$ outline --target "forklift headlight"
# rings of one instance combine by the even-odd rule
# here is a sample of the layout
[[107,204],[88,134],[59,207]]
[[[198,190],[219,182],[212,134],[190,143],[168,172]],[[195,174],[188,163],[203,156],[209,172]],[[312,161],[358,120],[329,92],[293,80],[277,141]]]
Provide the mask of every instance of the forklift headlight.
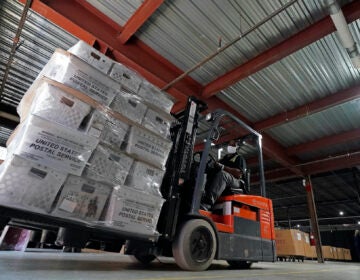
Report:
[[206,114],[205,119],[207,121],[211,121],[213,117],[211,113],[207,113],[209,114]]

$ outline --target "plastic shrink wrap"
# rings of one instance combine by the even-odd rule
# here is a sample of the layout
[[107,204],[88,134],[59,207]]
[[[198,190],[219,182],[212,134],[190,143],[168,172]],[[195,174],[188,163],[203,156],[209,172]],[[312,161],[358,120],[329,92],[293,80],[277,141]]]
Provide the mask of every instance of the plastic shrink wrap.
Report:
[[105,55],[89,45],[83,41],[80,40],[80,41],[73,46],[69,49],[68,48],[68,52],[73,54],[84,61],[97,69],[102,72],[106,74],[108,73],[114,61]]
[[86,94],[95,100],[107,106],[111,103],[114,97],[118,94],[119,90],[118,91],[119,86],[116,82],[79,58],[63,50],[57,49],[49,61],[40,73],[38,77],[45,76],[58,82],[78,90]]
[[171,124],[174,120],[170,115],[162,113],[163,112],[155,111],[154,109],[148,108],[148,109],[143,119],[142,124],[143,126],[156,133],[166,138],[170,138],[170,130]]
[[33,88],[25,94],[25,96],[20,103],[17,110],[21,118],[21,122],[25,120],[29,114],[33,114],[50,121],[75,129],[79,129],[84,119],[91,111],[91,106],[70,94],[65,91],[65,87],[60,88],[53,84],[52,80],[42,79],[37,82],[37,86]]
[[87,177],[82,177],[70,175],[64,183],[58,202],[52,214],[61,217],[66,217],[82,221],[94,222],[99,220],[112,189],[111,185],[86,178]]
[[132,166],[128,175],[125,182],[125,185],[133,188],[143,192],[159,196],[161,196],[160,192],[160,188],[164,174],[164,171],[149,165],[143,162],[139,161],[135,161]]
[[101,222],[108,226],[127,232],[139,234],[152,235],[156,234],[156,227],[158,219],[159,219],[160,211],[164,201],[161,197],[143,193],[126,187],[115,187],[111,195],[108,208],[106,212],[105,220]]
[[109,74],[110,77],[118,82],[122,86],[123,86],[129,90],[136,94],[137,93],[142,82],[142,79],[140,75],[139,75],[134,71],[128,68],[122,64],[117,62],[114,62]]
[[29,210],[40,213],[47,213],[49,212],[57,194],[68,175],[59,172],[44,165],[35,163],[15,155],[10,155],[1,166],[0,171],[0,204],[2,205]]
[[139,88],[138,95],[141,97],[148,103],[162,110],[167,113],[171,113],[170,112],[175,102],[175,99],[166,93],[161,91],[160,89],[146,81],[144,81],[141,85],[140,90]]
[[[160,91],[154,95],[146,91],[145,99],[149,107],[145,103],[142,98],[120,89],[126,88],[136,94],[143,80],[137,74],[123,66],[104,57],[82,41],[69,50],[76,55],[60,50],[56,51],[33,85],[25,95],[18,108],[21,119],[21,123],[12,136],[8,147],[9,155],[0,168],[0,204],[37,212],[86,223],[90,226],[107,226],[123,232],[150,235],[156,234],[156,227],[162,205],[164,201],[161,197],[160,187],[165,171],[165,165],[173,143],[167,139],[172,118],[161,110],[170,111],[173,101]],[[105,75],[107,71],[112,78]]]
[[85,177],[92,179],[107,182],[111,184],[119,185],[123,185],[128,175],[130,169],[134,160],[130,157],[123,153],[116,152],[106,147],[99,145],[94,152],[91,157],[88,163],[88,167],[85,171]]
[[88,123],[86,130],[88,134],[96,137],[100,139],[100,142],[109,146],[113,149],[117,150],[121,150],[126,135],[127,135],[130,126],[125,122],[115,118],[107,113],[99,111],[94,111]]
[[80,176],[91,154],[98,144],[98,139],[94,137],[85,134],[58,124],[53,123],[31,114],[20,127],[12,141],[9,150],[18,155],[35,163],[47,166],[62,173],[68,173]]
[[126,152],[136,158],[146,162],[156,167],[161,169],[165,169],[165,165],[172,146],[172,142],[168,140],[158,136],[145,129],[135,126],[131,126],[126,148]]
[[146,105],[142,103],[142,99],[122,89],[118,95],[116,95],[113,101],[110,106],[111,109],[121,114],[131,120],[138,123],[141,123],[146,111],[147,107]]

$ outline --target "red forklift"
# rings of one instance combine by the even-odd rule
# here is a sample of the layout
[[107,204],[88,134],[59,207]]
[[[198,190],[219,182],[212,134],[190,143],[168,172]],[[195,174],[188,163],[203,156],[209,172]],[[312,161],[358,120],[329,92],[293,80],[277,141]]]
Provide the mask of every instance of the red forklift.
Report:
[[[41,214],[0,205],[0,229],[7,224],[35,230],[42,230],[57,235],[55,245],[63,247],[64,252],[80,252],[81,248],[88,247],[89,242],[102,242],[106,251],[120,252],[121,245],[125,244],[126,252],[140,262],[147,265],[158,256],[173,257],[180,268],[187,270],[196,271],[206,270],[211,264],[214,259],[227,261],[232,268],[249,268],[253,262],[264,261],[275,262],[274,220],[271,200],[266,198],[263,162],[261,147],[261,135],[230,113],[220,110],[207,115],[202,114],[206,109],[206,104],[190,96],[185,110],[177,115],[171,133],[173,144],[168,160],[165,174],[161,188],[162,195],[165,200],[157,226],[157,234],[149,235],[129,233],[93,225],[89,226],[86,222],[74,221],[58,217]],[[200,205],[206,182],[207,174],[216,160],[212,155],[211,144],[219,139],[225,133],[228,126],[234,126],[234,122],[250,134],[242,139],[252,143],[253,152],[257,153],[259,161],[259,173],[261,196],[244,194],[237,190],[222,195],[217,201],[211,212],[200,210]],[[245,189],[250,189],[250,170],[244,167],[244,178],[242,183]],[[199,143],[203,143],[205,148],[200,152],[194,152],[194,146]]]
[[[197,271],[206,270],[211,264],[214,259],[227,261],[231,268],[249,268],[253,262],[264,261],[274,262],[276,260],[275,247],[274,218],[273,214],[272,201],[266,198],[261,141],[261,135],[243,122],[228,112],[221,110],[217,110],[205,116],[201,114],[206,108],[206,104],[192,97],[188,101],[186,109],[176,116],[177,121],[172,128],[171,134],[173,142],[173,147],[167,163],[167,170],[161,188],[162,194],[166,201],[162,209],[157,228],[160,236],[155,242],[132,240],[126,241],[126,253],[133,256],[141,263],[148,264],[158,256],[164,256],[173,257],[179,267],[185,270]],[[212,143],[217,141],[224,131],[224,123],[232,121],[249,133],[243,140],[251,140],[252,144],[258,155],[261,196],[246,194],[236,191],[224,194],[218,199],[211,212],[200,210],[200,205],[206,181],[206,173],[216,160],[211,154]],[[250,189],[250,170],[245,166],[243,172],[244,176],[242,183],[245,189]],[[200,141],[204,143],[204,149],[200,152],[194,152],[194,145]]]

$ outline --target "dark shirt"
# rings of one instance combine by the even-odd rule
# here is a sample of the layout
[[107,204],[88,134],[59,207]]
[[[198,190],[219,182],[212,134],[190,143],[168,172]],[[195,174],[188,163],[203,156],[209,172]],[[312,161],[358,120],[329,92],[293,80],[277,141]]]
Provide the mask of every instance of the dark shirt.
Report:
[[235,168],[240,169],[244,172],[244,168],[246,168],[246,164],[244,158],[240,155],[236,153],[232,153],[234,154],[228,154],[223,157],[219,162],[224,165],[231,168]]

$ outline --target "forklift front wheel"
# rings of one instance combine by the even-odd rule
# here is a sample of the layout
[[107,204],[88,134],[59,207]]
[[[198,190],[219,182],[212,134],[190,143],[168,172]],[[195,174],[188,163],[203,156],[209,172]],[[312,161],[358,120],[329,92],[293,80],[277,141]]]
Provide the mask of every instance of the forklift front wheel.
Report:
[[178,266],[184,270],[197,271],[206,270],[210,266],[215,255],[217,246],[215,233],[211,225],[207,221],[198,219],[186,221],[182,226],[172,246],[173,255]]

